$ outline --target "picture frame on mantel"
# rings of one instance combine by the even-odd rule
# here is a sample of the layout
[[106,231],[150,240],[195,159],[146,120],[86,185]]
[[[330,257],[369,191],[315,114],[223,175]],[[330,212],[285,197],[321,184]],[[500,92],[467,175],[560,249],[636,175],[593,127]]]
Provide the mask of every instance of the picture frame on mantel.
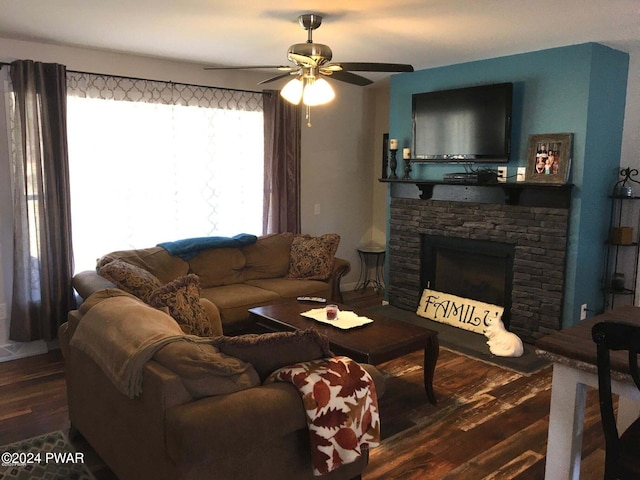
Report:
[[570,169],[573,133],[557,133],[555,134],[540,134],[530,135],[528,151],[526,176],[527,182],[537,183],[558,184],[565,184],[568,180]]

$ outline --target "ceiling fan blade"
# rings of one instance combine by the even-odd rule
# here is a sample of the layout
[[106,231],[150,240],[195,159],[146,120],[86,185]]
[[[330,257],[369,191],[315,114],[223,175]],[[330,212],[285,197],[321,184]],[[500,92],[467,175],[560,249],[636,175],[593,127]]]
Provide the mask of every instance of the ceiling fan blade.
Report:
[[282,65],[256,65],[254,66],[218,66],[204,67],[204,70],[238,70],[243,69],[241,70],[258,69],[275,69],[283,71],[292,71],[293,67]]
[[352,73],[341,71],[335,71],[330,74],[330,78],[348,83],[360,86],[365,86],[374,82],[369,79]]
[[337,65],[341,66],[343,70],[352,71],[388,72],[413,72],[414,70],[413,66],[408,64],[384,63],[356,62],[337,62]]
[[299,65],[301,65],[314,68],[318,65],[316,61],[312,58],[307,56],[289,52],[288,54],[288,58]]
[[282,78],[288,77],[292,75],[291,73],[284,73],[264,80],[257,83],[260,85],[272,82],[278,80]]

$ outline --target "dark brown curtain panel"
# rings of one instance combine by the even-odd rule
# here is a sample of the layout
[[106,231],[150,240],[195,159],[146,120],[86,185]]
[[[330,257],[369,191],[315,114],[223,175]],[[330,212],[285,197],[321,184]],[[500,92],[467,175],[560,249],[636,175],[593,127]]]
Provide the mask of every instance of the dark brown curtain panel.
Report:
[[10,64],[11,86],[15,102],[11,124],[13,137],[12,144],[12,171],[14,226],[13,288],[11,308],[10,339],[16,341],[50,340],[56,337],[58,327],[66,320],[67,312],[74,306],[71,279],[73,271],[67,138],[66,133],[66,68],[61,65],[21,60]]
[[264,187],[263,234],[285,232],[300,233],[301,224],[300,213],[301,113],[300,107],[289,103],[280,96],[278,91],[264,91],[263,103],[264,125],[264,147],[265,151],[264,172]]

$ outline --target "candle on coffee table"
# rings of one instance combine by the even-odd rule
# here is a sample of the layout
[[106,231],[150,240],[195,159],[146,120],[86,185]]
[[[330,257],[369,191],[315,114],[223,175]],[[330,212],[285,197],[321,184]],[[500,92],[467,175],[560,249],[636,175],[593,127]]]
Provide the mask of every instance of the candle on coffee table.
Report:
[[333,320],[337,319],[338,313],[338,309],[337,305],[336,305],[331,304],[326,306],[325,311],[326,309],[326,316],[327,320]]

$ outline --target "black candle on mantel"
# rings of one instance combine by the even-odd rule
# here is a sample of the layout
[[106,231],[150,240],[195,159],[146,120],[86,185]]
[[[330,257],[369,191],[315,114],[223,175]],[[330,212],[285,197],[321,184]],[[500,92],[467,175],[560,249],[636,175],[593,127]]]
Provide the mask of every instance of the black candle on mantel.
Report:
[[410,148],[403,148],[403,159],[405,164],[404,168],[405,174],[403,178],[404,180],[408,180],[412,178],[410,177],[411,167],[410,160],[411,156],[411,152]]
[[391,172],[389,179],[396,179],[398,178],[395,172],[397,166],[397,161],[396,157],[398,148],[398,139],[389,139],[390,160],[389,164]]

